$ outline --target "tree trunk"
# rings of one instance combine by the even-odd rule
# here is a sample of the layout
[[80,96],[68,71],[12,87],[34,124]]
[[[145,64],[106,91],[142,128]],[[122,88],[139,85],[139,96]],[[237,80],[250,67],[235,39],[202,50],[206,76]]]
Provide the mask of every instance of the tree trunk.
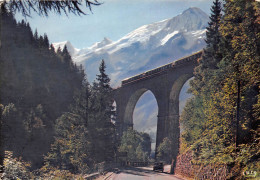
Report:
[[171,165],[170,174],[174,174],[175,165],[176,163],[174,159],[172,159]]
[[0,108],[0,172],[1,174],[3,172],[3,168],[4,154],[3,142],[2,129],[2,111]]
[[241,86],[240,88],[241,84],[239,79],[237,83],[237,105],[236,120],[236,135],[235,139],[236,147],[238,147],[239,143],[239,131],[238,133],[239,129],[239,119],[240,103],[240,90]]
[[[0,173],[2,172],[4,156],[3,142],[2,131],[2,111],[0,108]],[[2,66],[1,64],[2,60],[2,41],[1,43],[2,35],[2,7],[0,3],[0,105],[1,103],[1,87],[2,81],[1,83],[2,77],[1,78],[2,74],[2,68],[1,70]]]

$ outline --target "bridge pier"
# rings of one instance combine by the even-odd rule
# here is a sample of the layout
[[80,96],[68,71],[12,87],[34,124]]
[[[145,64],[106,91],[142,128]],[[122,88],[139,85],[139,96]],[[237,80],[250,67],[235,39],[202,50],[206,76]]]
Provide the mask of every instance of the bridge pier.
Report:
[[172,151],[173,158],[178,155],[179,146],[180,130],[179,118],[179,114],[177,115],[172,115],[162,116],[158,116],[157,130],[156,143],[155,155],[157,156],[158,151],[158,147],[163,140],[163,139],[167,137],[172,141],[173,145],[173,153]]
[[116,102],[117,106],[117,124],[119,124],[119,135],[122,136],[123,132],[127,130],[129,127],[133,127],[133,112],[136,104],[142,94],[149,90],[153,93],[157,101],[158,106],[157,127],[156,152],[157,153],[158,147],[165,137],[169,137],[173,143],[172,153],[172,157],[175,162],[178,154],[179,146],[180,131],[179,116],[179,96],[181,89],[186,81],[192,77],[193,75],[194,68],[202,54],[202,52],[198,52],[188,57],[183,58],[171,64],[171,63],[152,70],[127,79],[122,82],[122,86],[114,91],[114,98]]
[[157,157],[158,149],[159,144],[162,142],[165,137],[167,137],[166,132],[167,127],[166,124],[167,120],[167,116],[157,116],[157,128],[156,143],[155,153],[155,157]]

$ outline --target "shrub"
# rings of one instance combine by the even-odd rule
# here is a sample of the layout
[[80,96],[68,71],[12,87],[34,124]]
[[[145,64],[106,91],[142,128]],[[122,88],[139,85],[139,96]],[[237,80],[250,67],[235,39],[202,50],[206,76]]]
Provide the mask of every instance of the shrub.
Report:
[[29,171],[30,163],[24,162],[21,158],[17,159],[18,158],[13,158],[13,153],[9,151],[5,151],[4,168],[3,173],[1,177],[1,179],[5,180],[16,179],[32,179],[33,177],[32,173]]

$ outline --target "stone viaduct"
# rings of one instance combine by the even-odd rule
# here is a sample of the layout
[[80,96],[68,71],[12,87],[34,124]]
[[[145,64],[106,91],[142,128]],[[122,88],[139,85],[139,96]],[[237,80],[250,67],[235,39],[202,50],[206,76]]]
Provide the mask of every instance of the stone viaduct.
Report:
[[[121,135],[128,127],[133,127],[133,112],[136,104],[142,94],[149,90],[153,93],[157,101],[158,107],[157,134],[156,143],[156,149],[165,137],[169,137],[170,134],[176,146],[174,147],[179,147],[179,137],[180,133],[179,122],[179,95],[183,85],[189,79],[193,76],[194,68],[197,64],[202,55],[202,51],[200,51],[191,55],[180,59],[171,63],[161,66],[157,68],[123,80],[121,87],[114,90],[114,100],[116,101],[117,121]],[[175,153],[177,157],[178,149],[177,148]]]

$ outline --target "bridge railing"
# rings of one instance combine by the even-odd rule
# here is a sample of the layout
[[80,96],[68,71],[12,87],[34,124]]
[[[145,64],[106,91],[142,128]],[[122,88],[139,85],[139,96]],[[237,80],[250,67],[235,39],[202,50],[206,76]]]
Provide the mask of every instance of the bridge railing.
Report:
[[138,161],[134,162],[126,161],[122,161],[118,162],[103,162],[96,165],[96,168],[97,172],[102,173],[102,172],[110,170],[116,168],[128,166],[135,167],[144,167],[150,165],[149,162],[142,162]]
[[127,167],[128,166],[139,167],[144,167],[149,165],[149,162],[126,162]]
[[127,85],[127,84],[142,80],[142,79],[146,79],[156,75],[162,74],[163,73],[170,69],[177,67],[183,64],[184,63],[194,60],[196,60],[202,56],[202,51],[197,52],[189,56],[185,57],[173,62],[167,64],[159,67],[142,73],[129,78],[124,79],[122,82],[122,86]]

